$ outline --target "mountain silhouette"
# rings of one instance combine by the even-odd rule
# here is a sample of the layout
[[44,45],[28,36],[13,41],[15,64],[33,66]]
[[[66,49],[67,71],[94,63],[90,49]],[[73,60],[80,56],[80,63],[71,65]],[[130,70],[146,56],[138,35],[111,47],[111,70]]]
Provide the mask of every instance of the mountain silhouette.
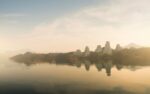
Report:
[[127,45],[123,48],[140,48],[143,47],[139,45],[134,43],[131,43]]

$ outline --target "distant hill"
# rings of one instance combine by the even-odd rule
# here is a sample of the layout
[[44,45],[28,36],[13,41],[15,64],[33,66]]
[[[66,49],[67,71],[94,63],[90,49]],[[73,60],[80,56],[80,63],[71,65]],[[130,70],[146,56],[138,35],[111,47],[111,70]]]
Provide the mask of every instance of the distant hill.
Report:
[[140,48],[143,47],[139,45],[134,43],[131,43],[127,45],[123,48]]

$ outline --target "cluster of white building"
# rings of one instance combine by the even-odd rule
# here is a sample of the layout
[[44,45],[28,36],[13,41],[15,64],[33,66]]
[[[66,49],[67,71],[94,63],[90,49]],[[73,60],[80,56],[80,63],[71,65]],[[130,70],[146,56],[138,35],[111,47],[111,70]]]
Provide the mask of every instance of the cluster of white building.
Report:
[[[111,55],[113,50],[110,45],[110,42],[108,41],[106,41],[106,43],[104,47],[103,47],[100,45],[99,44],[95,50],[96,53],[100,53],[104,54]],[[77,51],[73,53],[76,55],[81,55],[88,56],[90,53],[91,52],[88,46],[86,46],[84,52],[80,52],[82,51],[78,49],[79,50],[75,50]],[[123,49],[122,48],[119,44],[117,44],[115,50],[115,51],[119,51]]]

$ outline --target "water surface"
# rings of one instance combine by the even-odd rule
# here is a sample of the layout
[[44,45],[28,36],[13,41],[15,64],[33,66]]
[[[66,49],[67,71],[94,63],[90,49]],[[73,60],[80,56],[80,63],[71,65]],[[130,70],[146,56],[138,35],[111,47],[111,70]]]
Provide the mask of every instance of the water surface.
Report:
[[150,66],[132,66],[134,65],[127,66],[119,64],[115,65],[110,61],[103,64],[99,64],[81,63],[73,65],[63,64],[44,62],[37,62],[33,64],[29,65],[25,63],[21,63],[10,60],[8,57],[3,57],[0,61],[0,94],[150,94]]

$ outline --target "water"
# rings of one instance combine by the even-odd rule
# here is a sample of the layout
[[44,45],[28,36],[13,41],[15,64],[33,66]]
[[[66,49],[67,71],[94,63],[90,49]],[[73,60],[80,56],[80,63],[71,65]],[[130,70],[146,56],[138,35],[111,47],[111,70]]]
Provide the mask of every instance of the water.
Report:
[[109,62],[105,62],[105,65],[93,64],[89,64],[88,62],[84,64],[80,63],[75,65],[62,64],[43,62],[37,62],[30,65],[25,63],[23,63],[15,62],[7,58],[2,58],[0,62],[0,94],[150,94],[150,67],[148,66],[134,66],[114,65],[113,65],[110,60]]

